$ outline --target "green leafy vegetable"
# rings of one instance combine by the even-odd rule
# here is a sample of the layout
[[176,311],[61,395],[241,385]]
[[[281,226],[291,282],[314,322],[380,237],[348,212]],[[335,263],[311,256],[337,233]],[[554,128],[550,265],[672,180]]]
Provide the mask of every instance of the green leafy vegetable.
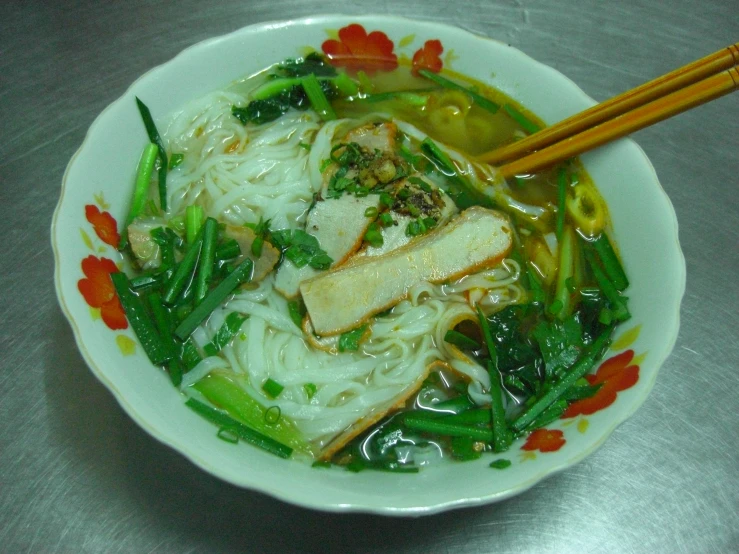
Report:
[[203,208],[198,205],[191,205],[186,207],[185,224],[186,240],[188,244],[192,244],[199,231],[202,226],[205,216]]
[[575,316],[571,316],[562,321],[555,320],[550,322],[543,321],[536,326],[532,333],[538,344],[545,362],[546,375],[551,376],[557,376],[570,366],[581,356],[584,346],[582,325]]
[[236,258],[241,255],[241,250],[239,244],[236,240],[232,239],[228,239],[218,246],[215,252],[215,260],[221,261],[230,260]]
[[352,330],[341,334],[338,345],[338,349],[340,352],[357,351],[361,340],[364,335],[367,328],[367,324],[364,325]]
[[575,240],[574,233],[571,228],[567,227],[562,231],[562,238],[559,244],[559,268],[557,274],[556,288],[553,302],[550,311],[560,319],[567,317],[572,312],[572,298],[567,286],[567,280],[572,277],[574,269]]
[[477,459],[479,459],[482,455],[481,443],[473,438],[464,436],[456,436],[451,438],[451,451],[453,458],[462,461],[467,461]]
[[515,419],[511,425],[512,429],[516,431],[521,431],[533,422],[543,412],[563,396],[572,385],[586,374],[590,370],[597,359],[610,342],[610,337],[613,327],[608,327],[585,351],[579,360],[563,374],[562,378],[558,381],[541,396],[534,401],[526,410]]
[[296,267],[302,267],[309,264],[313,269],[323,270],[329,268],[333,261],[320,246],[317,238],[299,229],[293,230],[287,229],[273,232],[271,236],[274,244],[283,251],[284,256],[296,265]]
[[172,334],[173,322],[170,313],[164,305],[160,293],[154,292],[148,296],[148,303],[151,310],[156,328],[163,343],[168,352],[170,360],[168,366],[168,371],[172,382],[174,386],[179,387],[182,380],[182,366],[179,359],[181,347],[176,343]]
[[314,74],[318,77],[331,77],[337,74],[336,69],[330,64],[326,60],[322,55],[316,52],[312,52],[303,58],[291,59],[287,59],[277,66],[277,73],[289,77],[302,77],[310,74]]
[[357,83],[344,73],[339,74],[319,53],[313,53],[303,58],[289,59],[275,67],[274,71],[269,80],[252,93],[253,100],[244,107],[232,106],[232,114],[244,124],[262,124],[275,120],[291,108],[304,110],[311,106],[325,119],[335,119],[335,115],[329,101],[337,96],[354,96],[359,90]]
[[556,225],[555,227],[557,239],[561,242],[564,229],[566,210],[566,202],[568,178],[566,169],[563,166],[558,172],[557,182],[558,184],[558,199],[556,219]]
[[628,299],[620,294],[618,290],[609,279],[605,272],[601,268],[598,261],[587,247],[584,252],[586,258],[600,289],[609,303],[613,319],[620,322],[628,320],[631,316],[627,306]]

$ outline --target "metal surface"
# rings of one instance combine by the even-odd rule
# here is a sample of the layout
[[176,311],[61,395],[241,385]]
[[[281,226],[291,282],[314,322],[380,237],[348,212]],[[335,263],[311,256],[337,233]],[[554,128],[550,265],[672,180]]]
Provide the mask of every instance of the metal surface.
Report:
[[[677,211],[688,274],[680,337],[646,404],[589,459],[504,503],[413,520],[312,512],[224,484],[206,474],[148,436],[131,421],[85,366],[53,293],[53,264],[48,231],[64,168],[96,115],[138,76],[193,43],[257,22],[326,12],[326,3],[292,0],[201,2],[4,1],[0,6],[0,198],[0,260],[0,350],[2,354],[0,420],[0,552],[310,552],[727,552],[739,549],[739,398],[736,373],[739,368],[739,219],[737,215],[739,94],[722,98],[634,136],[648,154]],[[737,0],[677,0],[673,2],[575,0],[425,1],[332,4],[328,9],[359,13],[371,10],[451,23],[508,42],[570,77],[599,101],[736,41]]]

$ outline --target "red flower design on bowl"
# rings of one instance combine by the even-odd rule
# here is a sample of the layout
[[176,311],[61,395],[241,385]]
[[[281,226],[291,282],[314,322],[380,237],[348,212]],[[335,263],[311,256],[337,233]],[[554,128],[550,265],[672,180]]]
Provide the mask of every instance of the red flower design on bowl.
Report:
[[86,218],[93,227],[97,235],[102,241],[115,248],[117,248],[120,241],[120,236],[117,229],[117,223],[108,211],[102,212],[94,205],[85,205],[85,212]]
[[416,51],[412,59],[412,73],[417,74],[420,69],[426,69],[432,72],[437,73],[441,71],[443,64],[440,56],[443,51],[443,47],[440,40],[429,40],[424,43],[423,47]]
[[542,428],[534,431],[529,435],[526,442],[521,448],[523,450],[532,451],[537,450],[541,452],[552,452],[557,451],[567,442],[564,438],[564,433],[560,430],[551,430]]
[[126,329],[128,325],[124,312],[110,277],[111,273],[120,271],[113,261],[107,258],[98,258],[92,255],[82,260],[81,267],[85,277],[78,281],[78,289],[89,306],[100,309],[102,320],[111,330]]
[[639,365],[629,365],[634,357],[634,350],[627,350],[602,363],[595,374],[587,375],[586,378],[591,385],[601,384],[600,388],[592,397],[574,402],[567,408],[562,417],[571,418],[581,414],[590,415],[611,405],[616,399],[618,392],[628,389],[637,383],[639,376]]
[[362,69],[370,74],[379,71],[391,71],[398,67],[398,62],[393,43],[382,31],[373,31],[368,34],[362,25],[354,23],[340,29],[338,33],[339,40],[329,39],[322,44],[322,49],[332,65],[346,68],[347,72],[354,73]]

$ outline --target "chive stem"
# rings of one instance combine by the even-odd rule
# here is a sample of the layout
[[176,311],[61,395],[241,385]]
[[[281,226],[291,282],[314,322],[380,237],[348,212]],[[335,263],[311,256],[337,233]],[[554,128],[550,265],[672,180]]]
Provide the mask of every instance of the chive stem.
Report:
[[408,416],[404,418],[404,425],[410,429],[439,435],[469,437],[473,439],[482,441],[489,442],[493,439],[493,434],[492,430],[488,428],[466,425],[455,423],[445,423],[437,419],[422,418],[414,416]]
[[164,295],[164,303],[171,305],[176,301],[180,294],[191,281],[199,258],[202,246],[202,240],[200,237],[191,244],[169,283]]
[[490,409],[481,408],[479,409],[470,409],[458,414],[445,415],[437,419],[437,421],[448,423],[470,425],[489,424],[492,419]]
[[512,105],[507,103],[503,107],[503,108],[513,120],[521,126],[524,130],[530,134],[536,133],[541,127],[532,121]]
[[213,271],[215,259],[215,252],[218,233],[218,224],[216,220],[210,217],[205,220],[201,251],[195,275],[195,282],[194,299],[195,305],[199,304],[207,294]]
[[127,246],[128,242],[128,237],[127,228],[142,211],[146,203],[151,176],[156,159],[158,150],[156,144],[150,143],[145,146],[140,158],[137,170],[133,196],[130,208],[127,216],[125,220],[125,225],[122,231],[119,246],[121,250]]
[[619,291],[623,291],[629,286],[629,282],[625,272],[616,254],[608,237],[605,233],[601,233],[601,235],[591,243],[594,249],[598,255],[603,265],[605,272],[615,287]]
[[492,427],[493,435],[492,440],[493,450],[496,452],[503,452],[507,450],[513,439],[512,434],[505,419],[505,410],[502,397],[503,393],[500,381],[501,376],[497,366],[497,362],[490,360],[487,365],[490,381],[491,406],[490,411],[492,422]]
[[455,90],[460,90],[468,94],[472,99],[475,104],[493,114],[499,110],[500,106],[494,102],[482,96],[470,88],[464,86],[445,78],[438,74],[422,68],[418,73],[423,77],[432,81],[444,88]]
[[222,303],[242,282],[246,282],[250,280],[253,272],[253,263],[251,259],[247,258],[238,266],[212,290],[206,296],[180,324],[175,331],[175,336],[182,340],[186,340],[199,324],[208,317],[212,311]]
[[421,142],[420,147],[422,152],[426,157],[446,178],[452,186],[447,191],[460,209],[464,209],[473,205],[478,204],[488,207],[492,207],[492,203],[491,199],[475,189],[471,183],[466,177],[459,173],[450,157],[442,150],[428,137]]
[[555,315],[562,320],[570,314],[572,305],[570,292],[567,286],[567,280],[571,278],[573,274],[573,231],[568,227],[563,230],[562,239],[559,243],[559,265],[554,300],[552,306],[556,305]]
[[454,345],[462,350],[468,350],[473,351],[478,349],[481,347],[477,342],[466,335],[450,328],[444,336],[444,341]]
[[564,228],[566,208],[567,180],[567,173],[564,167],[559,170],[557,179],[558,187],[558,203],[556,223],[556,234],[558,241],[561,241]]
[[147,355],[153,364],[160,365],[171,358],[172,354],[167,349],[157,332],[155,326],[140,297],[130,290],[128,277],[123,273],[118,272],[109,274],[127,318],[133,330]]
[[193,398],[186,400],[186,405],[201,416],[215,424],[221,429],[228,429],[233,431],[239,438],[256,446],[270,453],[286,459],[291,456],[293,449],[267,436],[232,418],[224,413],[205,404]]
[[150,142],[156,144],[159,152],[160,164],[158,175],[159,181],[159,188],[160,206],[163,211],[167,212],[166,181],[168,162],[166,152],[163,142],[154,122],[149,109],[137,96],[136,99],[137,106],[147,132]]
[[162,299],[161,294],[157,292],[153,292],[148,297],[148,303],[152,313],[155,325],[163,343],[169,352],[171,358],[167,368],[172,382],[175,387],[179,387],[182,380],[182,366],[178,358],[181,347],[177,345],[172,334],[172,321],[171,314],[164,305]]
[[621,295],[618,290],[600,267],[595,257],[588,247],[584,252],[587,261],[592,271],[598,285],[611,306],[614,318],[618,321],[626,321],[631,317],[627,305],[626,298]]
[[186,240],[188,244],[192,244],[200,229],[204,218],[204,211],[202,207],[198,205],[191,205],[186,208],[185,228],[186,236]]

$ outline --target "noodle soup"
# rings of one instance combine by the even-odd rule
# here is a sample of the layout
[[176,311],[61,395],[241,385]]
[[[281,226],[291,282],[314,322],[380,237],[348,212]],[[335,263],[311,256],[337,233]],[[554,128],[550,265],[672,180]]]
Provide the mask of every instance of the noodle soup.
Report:
[[113,279],[129,320],[154,363],[164,367],[191,407],[215,423],[223,440],[245,440],[281,456],[362,469],[413,471],[442,457],[467,460],[506,450],[514,440],[557,420],[573,402],[593,396],[599,388],[583,378],[600,358],[617,324],[630,317],[623,291],[629,284],[608,234],[608,210],[589,177],[576,160],[535,175],[502,180],[495,169],[475,161],[475,156],[523,137],[539,128],[542,122],[512,99],[458,74],[400,67],[373,75],[339,70],[318,53],[287,61],[195,101],[155,125],[142,101],[140,108],[153,142],[142,155],[136,189],[121,245],[141,273]]

